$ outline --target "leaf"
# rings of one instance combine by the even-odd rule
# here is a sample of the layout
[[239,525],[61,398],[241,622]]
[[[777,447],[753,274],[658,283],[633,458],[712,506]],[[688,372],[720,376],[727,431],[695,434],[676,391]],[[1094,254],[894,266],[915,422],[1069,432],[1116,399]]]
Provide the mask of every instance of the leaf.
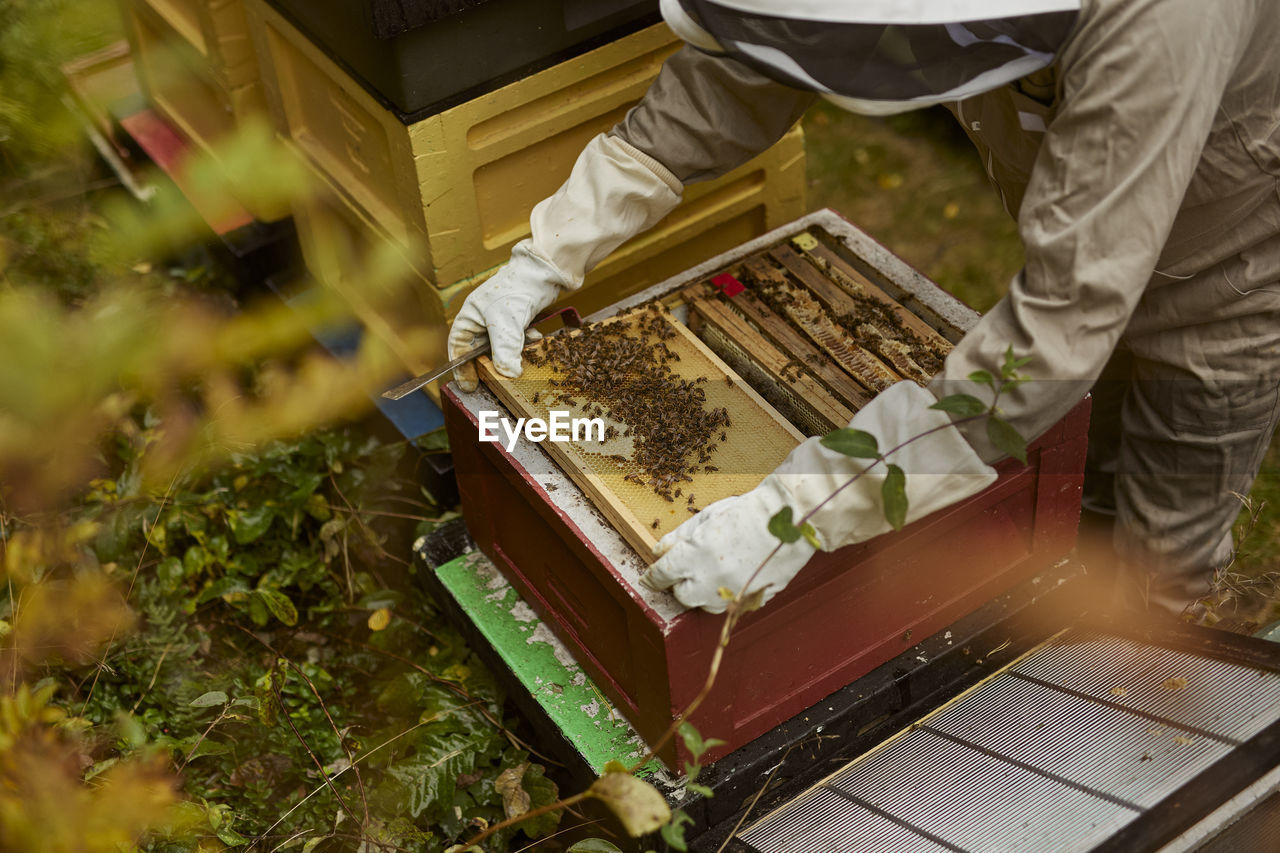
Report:
[[742,597],[739,606],[741,612],[746,613],[760,609],[763,605],[765,587],[761,587]]
[[274,726],[277,720],[277,714],[278,710],[276,698],[274,694],[276,674],[272,671],[268,671],[255,681],[255,696],[258,701],[258,718],[263,725],[269,727]]
[[977,398],[966,394],[957,394],[944,397],[928,408],[942,411],[962,417],[971,417],[983,415],[988,412],[988,407]]
[[618,818],[627,833],[632,837],[639,837],[659,829],[671,819],[671,811],[662,795],[649,783],[625,773],[610,772],[596,780],[587,791],[587,795],[603,802]]
[[367,622],[368,627],[371,631],[376,632],[384,630],[390,623],[391,619],[391,611],[385,607],[374,611],[369,616]]
[[596,838],[588,838],[575,843],[567,849],[566,853],[624,853],[621,849],[607,840]]
[[225,705],[228,701],[229,697],[225,692],[219,691],[209,691],[196,698],[196,699],[189,703],[191,707],[203,708],[218,705]]
[[685,785],[686,789],[705,797],[709,798],[714,796],[714,793],[712,789],[706,786],[690,782]]
[[[521,784],[530,797],[530,809],[536,809],[554,803],[559,799],[559,790],[554,781],[545,777],[544,767],[533,763],[525,773]],[[525,820],[521,824],[522,831],[531,838],[536,838],[550,835],[558,828],[562,815],[561,811],[553,810],[534,818]]]
[[842,428],[829,433],[821,438],[820,442],[823,446],[847,456],[858,458],[879,458],[878,442],[875,437],[865,431],[847,428]]
[[899,466],[888,463],[886,477],[881,488],[885,517],[894,530],[901,530],[905,524],[908,507],[908,502],[905,490],[906,484],[906,477],[904,472]]
[[697,728],[687,721],[682,721],[678,729],[687,749],[696,759],[701,757],[708,750],[727,742],[717,738],[703,738]]
[[788,544],[797,541],[802,535],[800,530],[794,525],[792,520],[793,512],[792,508],[787,506],[778,511],[769,521],[767,528],[770,533],[784,543]]
[[261,504],[248,509],[232,509],[227,511],[227,522],[237,543],[242,545],[251,543],[262,537],[270,526],[275,516],[274,508],[265,504]]
[[660,829],[662,837],[672,849],[683,852],[688,850],[687,843],[684,836],[685,832],[685,825],[693,823],[693,819],[684,811],[677,811],[672,817],[671,821],[663,825]]
[[[450,809],[454,799],[457,777],[474,772],[479,748],[476,737],[470,732],[436,732],[426,728],[416,741],[417,750],[414,756],[395,762],[386,769],[387,780],[383,784],[391,813],[404,813],[415,820],[425,812]],[[429,814],[427,818],[435,818],[438,814]]]
[[1012,426],[1002,419],[992,416],[987,423],[987,434],[989,439],[994,446],[1003,452],[1025,464],[1027,460],[1026,451],[1026,443],[1022,436]]
[[222,597],[238,593],[247,593],[250,589],[241,579],[228,576],[218,579],[203,589],[195,601],[197,605]]
[[287,595],[275,589],[265,587],[255,590],[273,616],[286,625],[293,626],[297,624],[298,616],[297,609]]
[[501,772],[494,781],[494,788],[502,797],[504,812],[508,819],[519,817],[530,810],[530,796],[520,784],[529,766],[529,762],[523,762],[513,767]]
[[687,749],[694,758],[700,758],[707,748],[699,731],[692,724],[687,721],[682,721],[678,727],[678,731]]
[[248,839],[242,836],[229,826],[225,825],[216,830],[216,834],[219,840],[228,846],[234,847],[243,845],[248,843]]
[[182,580],[184,575],[183,562],[178,557],[170,555],[162,559],[157,568],[157,574],[162,580],[171,585],[176,583]]
[[226,744],[207,738],[202,741],[190,752],[189,761],[193,761],[200,757],[208,755],[221,755],[230,752],[231,747]]
[[1005,353],[1004,362],[1001,369],[1002,374],[1002,378],[1007,380],[1015,377],[1019,368],[1023,367],[1031,361],[1031,357],[1015,357],[1012,344],[1010,344]]
[[995,382],[993,375],[989,372],[985,370],[976,370],[968,375],[968,380],[979,384],[984,384],[994,388]]

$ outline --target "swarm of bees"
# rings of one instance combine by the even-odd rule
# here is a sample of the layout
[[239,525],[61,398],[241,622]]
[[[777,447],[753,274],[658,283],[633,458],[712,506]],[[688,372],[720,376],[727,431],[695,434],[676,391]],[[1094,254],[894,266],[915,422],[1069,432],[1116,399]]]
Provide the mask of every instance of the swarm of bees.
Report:
[[[715,468],[707,464],[720,443],[726,441],[731,422],[726,408],[706,408],[705,377],[689,379],[674,375],[670,365],[680,357],[666,342],[679,335],[655,301],[629,319],[588,327],[576,334],[550,336],[542,347],[525,354],[532,364],[551,367],[554,372],[546,402],[576,405],[581,398],[588,413],[625,425],[620,435],[631,438],[635,449],[631,459],[641,473],[627,473],[623,479],[649,488],[671,503],[682,493],[679,484],[692,481],[694,473]],[[605,437],[611,440],[620,433],[610,426]],[[696,513],[690,498],[689,510]]]

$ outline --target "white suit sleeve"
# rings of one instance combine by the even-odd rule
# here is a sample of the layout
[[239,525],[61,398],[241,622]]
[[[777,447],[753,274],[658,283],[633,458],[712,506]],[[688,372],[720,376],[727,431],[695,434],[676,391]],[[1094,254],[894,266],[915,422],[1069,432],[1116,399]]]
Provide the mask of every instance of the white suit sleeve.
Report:
[[786,87],[732,59],[707,55],[686,44],[669,59],[644,97],[610,133],[660,161],[684,184],[713,179],[734,169],[771,146],[786,133],[817,98],[815,94]]
[[[1061,58],[1062,103],[1045,134],[1018,217],[1027,260],[1005,296],[956,347],[931,387],[938,396],[963,392],[987,399],[983,391],[964,378],[977,369],[997,374],[1007,346],[1032,359],[1024,370],[1035,379],[1000,399],[1008,420],[1026,439],[1036,438],[1062,417],[1087,391],[1104,366],[1152,278],[1213,125],[1221,97],[1245,42],[1242,17],[1217,8],[1211,12],[1198,0],[1095,4]],[[979,425],[964,432],[988,462],[1000,457]]]

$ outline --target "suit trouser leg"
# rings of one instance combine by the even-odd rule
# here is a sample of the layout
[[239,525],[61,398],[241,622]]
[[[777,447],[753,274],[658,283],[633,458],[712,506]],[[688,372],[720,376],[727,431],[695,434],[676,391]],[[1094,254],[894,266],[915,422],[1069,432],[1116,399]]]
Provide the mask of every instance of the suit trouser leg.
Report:
[[1115,549],[1127,580],[1135,584],[1143,598],[1177,609],[1210,592],[1214,572],[1229,561],[1233,552],[1232,527],[1262,463],[1280,414],[1280,312],[1266,310],[1167,331],[1130,344],[1129,383],[1119,410],[1119,444],[1114,455]]

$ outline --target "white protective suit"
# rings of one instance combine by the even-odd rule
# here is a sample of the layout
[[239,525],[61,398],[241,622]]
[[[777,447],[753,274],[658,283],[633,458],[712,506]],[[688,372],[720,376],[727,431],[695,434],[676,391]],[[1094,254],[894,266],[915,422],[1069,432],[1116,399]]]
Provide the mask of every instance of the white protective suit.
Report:
[[[1030,440],[1064,415],[1105,372],[1106,382],[1097,385],[1085,505],[1115,515],[1115,549],[1131,567],[1155,573],[1156,594],[1182,602],[1205,591],[1209,572],[1229,554],[1231,524],[1259,467],[1280,413],[1280,56],[1280,3],[1271,0],[960,0],[663,0],[670,23],[692,43],[670,59],[642,102],[610,133],[655,160],[683,184],[722,175],[779,139],[820,93],[853,109],[880,100],[880,113],[945,100],[973,142],[1020,230],[1027,261],[1006,295],[956,347],[930,389],[937,395],[961,392],[987,397],[964,378],[979,369],[997,373],[1007,346],[1032,359],[1026,371],[1036,378],[1000,400],[1007,419]],[[690,561],[723,560],[724,544],[696,517],[663,541]],[[659,561],[658,585],[681,584],[700,569]],[[983,461],[999,458],[980,427],[961,431]],[[996,88],[972,92],[978,78]],[[818,530],[825,543],[845,538]],[[882,26],[881,37],[858,25]]]

